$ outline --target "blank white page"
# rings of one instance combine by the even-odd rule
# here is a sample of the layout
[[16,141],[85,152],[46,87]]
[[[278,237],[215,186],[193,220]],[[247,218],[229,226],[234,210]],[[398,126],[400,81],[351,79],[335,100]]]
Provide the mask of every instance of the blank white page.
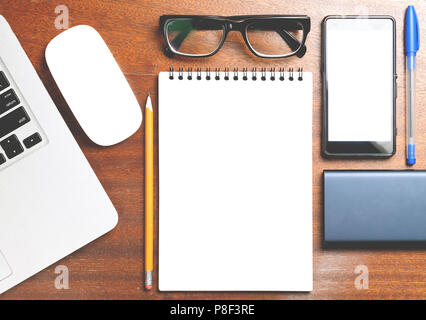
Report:
[[185,72],[183,80],[169,80],[167,71],[159,74],[159,290],[167,291],[312,291],[312,73],[304,73],[304,81],[288,81],[288,73],[285,80],[247,81],[232,79],[216,81],[212,72],[212,79],[207,81],[203,72],[203,80],[188,80]]

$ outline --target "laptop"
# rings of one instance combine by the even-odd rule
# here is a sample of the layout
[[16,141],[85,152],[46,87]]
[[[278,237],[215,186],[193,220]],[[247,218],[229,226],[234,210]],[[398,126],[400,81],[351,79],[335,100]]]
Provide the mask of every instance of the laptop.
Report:
[[43,85],[31,63],[6,20],[0,15],[0,205],[0,294],[85,245],[114,228],[118,220],[117,212],[90,166]]

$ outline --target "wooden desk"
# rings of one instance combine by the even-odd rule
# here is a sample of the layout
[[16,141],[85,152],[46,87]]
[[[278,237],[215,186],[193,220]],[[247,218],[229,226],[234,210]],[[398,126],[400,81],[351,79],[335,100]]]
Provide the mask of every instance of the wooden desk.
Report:
[[[263,1],[211,0],[166,0],[136,1],[114,0],[21,1],[3,0],[0,4],[0,13],[5,16],[26,51],[57,106],[117,209],[120,218],[118,226],[110,233],[36,275],[2,295],[2,299],[28,298],[53,299],[114,299],[168,299],[172,298],[191,299],[361,299],[426,298],[426,256],[423,250],[325,250],[322,246],[322,170],[327,169],[405,169],[405,82],[403,44],[403,23],[406,1],[368,0],[349,1],[333,0],[267,0]],[[147,293],[143,288],[143,260],[144,244],[143,217],[144,199],[143,132],[142,128],[128,140],[116,146],[105,148],[98,147],[91,143],[79,127],[50,75],[44,59],[44,50],[49,41],[62,31],[55,29],[55,7],[62,4],[69,6],[70,26],[89,23],[99,31],[109,46],[125,74],[141,105],[144,106],[147,95],[150,91],[157,111],[157,74],[170,66],[219,67],[303,66],[305,71],[312,71],[314,75],[313,132],[313,191],[314,291],[309,293],[160,293],[156,289]],[[324,160],[320,154],[321,107],[320,60],[320,23],[325,16],[332,14],[390,14],[397,20],[397,70],[398,74],[397,125],[399,134],[397,140],[397,154],[388,160]],[[263,60],[250,55],[238,33],[231,34],[221,51],[213,57],[205,59],[169,59],[162,54],[163,40],[158,25],[161,14],[208,14],[221,15],[264,14],[269,13],[292,14],[308,14],[312,20],[312,29],[307,42],[308,52],[303,59]],[[417,169],[426,169],[426,71],[426,65],[422,47],[418,56],[417,89],[418,110],[417,115]],[[70,290],[55,290],[55,265],[66,265],[70,272]],[[354,269],[359,265],[366,265],[369,269],[369,290],[356,290]],[[426,3],[419,3],[415,6],[420,19],[426,15]],[[421,23],[421,35],[426,34],[426,24]],[[374,70],[365,70],[366,76],[374,77]]]

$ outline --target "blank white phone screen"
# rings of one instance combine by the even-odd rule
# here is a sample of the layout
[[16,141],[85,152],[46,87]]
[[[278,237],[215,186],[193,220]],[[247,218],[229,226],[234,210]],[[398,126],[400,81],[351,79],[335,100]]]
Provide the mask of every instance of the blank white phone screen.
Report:
[[328,93],[328,141],[391,141],[393,133],[393,84],[394,80],[393,67],[394,60],[393,46],[394,36],[393,23],[391,19],[384,19],[350,18],[346,19],[330,19],[326,21],[326,69]]

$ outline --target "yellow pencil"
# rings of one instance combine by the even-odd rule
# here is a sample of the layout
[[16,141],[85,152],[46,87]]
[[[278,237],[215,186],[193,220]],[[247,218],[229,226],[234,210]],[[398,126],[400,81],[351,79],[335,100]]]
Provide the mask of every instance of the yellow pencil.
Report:
[[153,151],[153,110],[150,95],[148,95],[146,106],[145,119],[145,286],[147,290],[152,289],[153,258],[153,205],[154,201],[153,196],[153,170],[154,172],[153,163],[154,158]]

